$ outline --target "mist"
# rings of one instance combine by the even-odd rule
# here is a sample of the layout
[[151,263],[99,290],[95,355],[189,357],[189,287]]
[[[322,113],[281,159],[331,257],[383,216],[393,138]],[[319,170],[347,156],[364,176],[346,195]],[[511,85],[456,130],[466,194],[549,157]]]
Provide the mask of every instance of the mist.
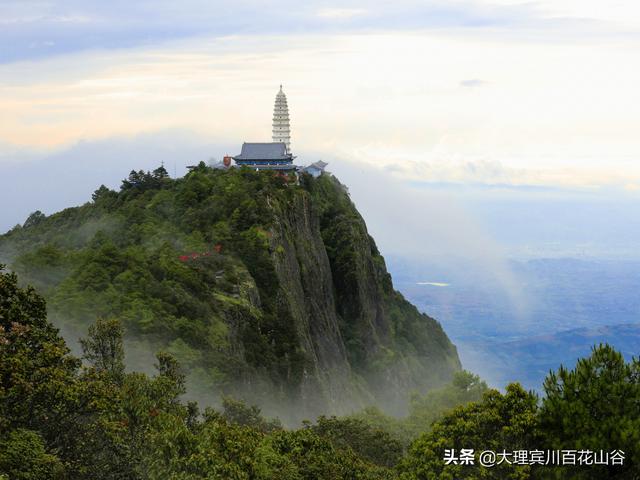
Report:
[[236,145],[211,142],[206,138],[184,130],[166,130],[152,133],[79,142],[67,147],[47,152],[10,152],[0,155],[0,177],[2,184],[0,191],[0,231],[4,232],[18,224],[22,224],[30,213],[38,209],[48,215],[69,207],[80,205],[91,200],[91,194],[102,184],[113,189],[118,189],[122,180],[127,177],[131,170],[152,170],[163,164],[172,177],[184,175],[187,166],[214,158],[219,160],[228,153],[235,153]]
[[[640,219],[635,213],[639,192],[611,189],[571,189],[501,185],[418,183],[396,177],[393,169],[315,152],[301,151],[295,162],[304,166],[321,158],[329,162],[328,169],[346,185],[387,263],[396,287],[421,310],[439,320],[458,348],[464,367],[480,374],[498,387],[502,378],[478,351],[477,342],[495,341],[497,322],[506,339],[517,340],[536,331],[544,303],[541,291],[531,288],[531,276],[522,269],[522,262],[540,259],[632,260],[640,258],[636,240],[640,235]],[[23,221],[33,211],[40,210],[48,214],[89,201],[92,192],[102,184],[117,189],[130,170],[150,170],[163,163],[172,177],[184,175],[185,166],[239,151],[240,144],[218,142],[185,130],[169,130],[155,133],[82,142],[53,152],[13,152],[0,158],[0,173],[3,183],[0,192],[0,230],[4,231]],[[130,369],[153,372],[155,346],[136,343],[127,348]],[[589,327],[604,324],[596,319],[571,312],[563,319],[547,308],[545,315],[556,315],[556,328]],[[78,354],[77,339],[87,333],[68,330],[63,333]],[[13,252],[2,251],[0,261],[9,262]],[[203,391],[194,387],[193,392],[200,391],[198,401],[207,400]],[[86,225],[87,233],[105,227]],[[584,299],[571,297],[576,305],[584,304]],[[616,317],[624,321],[627,317],[621,314]]]

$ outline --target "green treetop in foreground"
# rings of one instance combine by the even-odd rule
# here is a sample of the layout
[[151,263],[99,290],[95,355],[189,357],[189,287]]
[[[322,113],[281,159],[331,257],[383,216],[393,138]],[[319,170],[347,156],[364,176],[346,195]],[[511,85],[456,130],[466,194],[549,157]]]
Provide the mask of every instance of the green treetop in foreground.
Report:
[[79,359],[72,357],[56,329],[47,321],[44,300],[31,288],[21,289],[14,274],[0,272],[0,477],[13,480],[76,479],[326,479],[348,478],[375,479],[392,478],[392,470],[360,457],[349,448],[337,449],[328,439],[307,428],[296,431],[284,431],[277,422],[264,420],[258,411],[227,399],[223,413],[208,409],[201,416],[195,404],[183,404],[179,398],[184,392],[184,376],[174,358],[164,352],[158,355],[158,374],[152,378],[140,373],[125,373],[122,361],[122,327],[114,320],[101,320],[90,330],[90,337],[82,342],[88,366],[82,367]]
[[[517,384],[508,385],[504,395],[494,389],[485,393],[482,401],[457,408],[435,423],[432,429],[417,439],[411,446],[399,469],[403,480],[428,479],[594,479],[613,478],[630,480],[640,478],[640,364],[636,358],[626,364],[623,356],[608,345],[594,346],[592,356],[579,360],[573,371],[561,366],[558,372],[550,372],[544,383],[545,395],[540,402],[535,394],[525,391]],[[496,466],[484,468],[477,465],[444,464],[445,449],[453,449],[457,452],[464,448],[477,451],[492,450],[496,452],[522,450],[585,450],[610,452],[623,451],[625,456],[623,465],[563,465],[550,467],[535,465],[517,465],[506,462]]]
[[[13,480],[70,479],[221,479],[363,480],[404,479],[639,479],[640,386],[638,360],[626,363],[620,354],[605,344],[595,348],[591,357],[579,361],[573,371],[563,367],[548,376],[542,401],[516,384],[508,385],[505,393],[487,389],[473,375],[461,374],[447,388],[413,399],[413,412],[405,419],[391,419],[372,409],[348,418],[323,417],[296,430],[284,430],[277,420],[265,420],[258,409],[231,399],[224,400],[222,413],[209,408],[201,414],[194,403],[183,404],[181,397],[185,391],[184,374],[172,355],[158,353],[156,376],[124,372],[121,323],[112,319],[101,319],[92,326],[89,337],[82,342],[86,365],[71,355],[56,329],[47,321],[44,300],[31,288],[19,288],[16,275],[0,271],[0,478]],[[623,466],[566,466],[552,467],[502,465],[488,469],[477,465],[444,465],[445,450],[463,448],[479,450],[558,449],[623,450],[626,458]],[[403,434],[423,430],[406,450]],[[450,410],[444,406],[447,397],[467,404]],[[429,408],[442,413],[428,417]]]

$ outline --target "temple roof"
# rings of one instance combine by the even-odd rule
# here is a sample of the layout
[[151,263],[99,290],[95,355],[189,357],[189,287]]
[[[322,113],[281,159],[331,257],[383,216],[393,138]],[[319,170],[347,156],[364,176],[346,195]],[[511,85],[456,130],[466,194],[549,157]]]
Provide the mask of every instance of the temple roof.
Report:
[[287,153],[285,143],[280,142],[260,143],[247,143],[243,143],[240,155],[233,157],[234,160],[292,160],[293,156]]
[[328,163],[321,160],[319,160],[309,165],[307,168],[311,167],[315,167],[321,170],[325,170],[324,169],[328,164]]

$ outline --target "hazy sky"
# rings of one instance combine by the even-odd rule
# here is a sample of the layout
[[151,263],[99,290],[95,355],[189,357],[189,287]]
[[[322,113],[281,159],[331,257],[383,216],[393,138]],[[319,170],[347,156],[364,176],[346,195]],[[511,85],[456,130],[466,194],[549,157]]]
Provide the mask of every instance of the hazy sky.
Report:
[[197,160],[237,152],[242,141],[268,141],[274,97],[281,82],[288,96],[292,121],[292,147],[301,164],[321,157],[332,161],[332,170],[348,174],[362,170],[381,171],[410,186],[450,185],[505,189],[560,189],[596,198],[621,198],[626,206],[619,215],[622,219],[640,197],[640,4],[632,1],[470,1],[394,1],[288,2],[173,0],[56,1],[0,1],[0,177],[4,177],[0,200],[6,205],[17,195],[16,208],[3,208],[0,227],[12,226],[37,204],[50,211],[84,200],[102,178],[113,183],[133,167],[149,168],[161,160],[181,166]]

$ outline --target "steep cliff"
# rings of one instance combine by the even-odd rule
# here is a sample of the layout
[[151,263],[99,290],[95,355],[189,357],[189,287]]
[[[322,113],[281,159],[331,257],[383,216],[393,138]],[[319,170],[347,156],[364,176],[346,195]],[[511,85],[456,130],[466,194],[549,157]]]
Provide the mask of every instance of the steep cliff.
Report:
[[212,170],[202,165],[181,179],[170,180],[162,168],[148,174],[133,171],[117,193],[102,187],[94,193],[92,202],[47,217],[33,214],[22,228],[16,228],[0,237],[0,258],[46,294],[51,315],[68,337],[79,336],[97,316],[122,318],[133,348],[130,362],[145,362],[145,351],[165,349],[176,355],[190,375],[192,393],[212,401],[222,392],[242,396],[265,407],[267,411],[296,420],[321,413],[341,412],[374,403],[399,414],[410,390],[424,391],[449,379],[460,366],[456,351],[437,321],[419,312],[394,289],[383,259],[343,186],[333,176],[303,177],[299,186],[267,172],[257,173],[242,169]]

